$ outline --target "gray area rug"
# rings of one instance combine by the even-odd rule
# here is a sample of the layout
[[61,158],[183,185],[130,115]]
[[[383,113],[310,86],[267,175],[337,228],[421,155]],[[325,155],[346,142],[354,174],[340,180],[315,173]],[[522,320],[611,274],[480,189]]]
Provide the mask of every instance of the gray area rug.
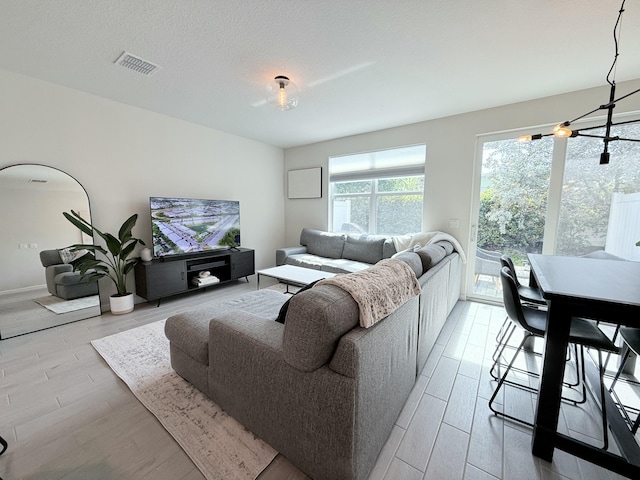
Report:
[[47,309],[57,314],[61,314],[88,308],[99,306],[99,296],[95,295],[69,300],[65,300],[55,296],[50,295],[45,297],[34,299],[35,302]]
[[208,480],[255,479],[269,464],[277,454],[275,450],[254,435],[222,410],[206,396],[175,373],[170,366],[169,343],[164,334],[164,320],[90,342],[112,369],[127,385],[144,406],[155,415],[164,427],[180,445]]

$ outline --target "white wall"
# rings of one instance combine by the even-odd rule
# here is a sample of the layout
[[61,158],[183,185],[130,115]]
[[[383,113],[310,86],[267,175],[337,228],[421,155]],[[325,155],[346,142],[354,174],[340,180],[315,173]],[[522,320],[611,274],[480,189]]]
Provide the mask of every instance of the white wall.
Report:
[[[427,231],[440,230],[454,235],[468,252],[476,249],[470,238],[471,210],[474,186],[476,141],[479,135],[525,127],[556,124],[562,121],[576,117],[608,101],[609,87],[602,87],[444,118],[319,143],[285,150],[285,172],[291,169],[319,166],[323,167],[323,198],[315,200],[285,200],[286,232],[286,245],[298,245],[301,228],[306,226],[315,228],[326,229],[328,225],[328,186],[327,175],[328,157],[420,143],[426,143],[427,149],[423,229]],[[619,103],[615,109],[616,113],[640,110],[640,93]],[[640,80],[617,84],[617,91],[620,96],[640,87]],[[449,219],[459,219],[459,229],[449,229]],[[532,128],[530,133],[538,133],[537,128]]]
[[[41,250],[65,247],[82,241],[81,233],[61,216],[63,211],[76,210],[83,210],[86,203],[86,196],[84,190],[74,191],[43,190],[39,188],[9,188],[5,186],[0,190],[0,223],[3,227],[3,233],[0,237],[0,264],[4,273],[0,277],[0,292],[16,290],[45,285],[45,271],[38,256]],[[19,245],[29,244],[30,248],[19,248]]]
[[[147,242],[151,242],[151,229],[148,196],[167,196],[240,200],[242,245],[256,250],[256,268],[271,266],[275,263],[275,249],[284,244],[284,220],[283,153],[282,149],[200,126],[24,76],[0,70],[0,168],[13,164],[34,163],[53,166],[71,175],[83,185],[89,195],[94,223],[104,230],[116,233],[121,223],[131,214],[138,213],[139,219],[133,233]],[[111,293],[101,288],[102,302]]]

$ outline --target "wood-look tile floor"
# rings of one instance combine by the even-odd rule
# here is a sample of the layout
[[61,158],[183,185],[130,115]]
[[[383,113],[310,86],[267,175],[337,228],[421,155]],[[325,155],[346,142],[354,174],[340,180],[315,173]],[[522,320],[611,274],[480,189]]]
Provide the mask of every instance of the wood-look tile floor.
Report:
[[[164,300],[158,308],[153,304],[138,304],[134,312],[122,316],[105,315],[10,339],[0,341],[0,434],[9,441],[9,449],[0,459],[0,477],[5,480],[147,480],[203,480],[203,476],[174,440],[116,376],[90,345],[91,340],[165,318],[186,308],[256,289],[254,279],[249,283],[241,282],[217,286],[206,291]],[[453,310],[368,480],[459,479],[469,480],[516,479],[592,480],[621,478],[557,450],[552,464],[533,457],[530,451],[531,430],[493,416],[486,405],[494,386],[488,374],[489,359],[494,349],[494,338],[504,318],[503,308],[470,302],[459,302]],[[601,434],[598,430],[599,415],[588,408],[563,407],[560,425],[565,432],[597,442]],[[260,476],[260,480],[300,480],[308,478],[279,455]],[[533,415],[534,397],[515,389],[506,389],[502,404],[522,415]]]

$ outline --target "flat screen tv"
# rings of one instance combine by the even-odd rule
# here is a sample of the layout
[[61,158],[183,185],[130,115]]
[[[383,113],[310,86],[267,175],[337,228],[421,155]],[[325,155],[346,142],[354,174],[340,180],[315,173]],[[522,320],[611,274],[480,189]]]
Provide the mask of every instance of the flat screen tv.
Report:
[[150,197],[150,203],[152,230],[152,239],[154,255],[158,257],[211,251],[236,247],[240,246],[240,218],[239,201],[156,197]]

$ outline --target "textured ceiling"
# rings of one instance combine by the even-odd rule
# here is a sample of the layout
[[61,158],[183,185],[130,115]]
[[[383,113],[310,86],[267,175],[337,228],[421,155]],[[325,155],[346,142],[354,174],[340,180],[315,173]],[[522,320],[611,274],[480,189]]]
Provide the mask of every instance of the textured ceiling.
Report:
[[[448,0],[225,0],[0,0],[0,67],[138,107],[284,148],[602,85],[614,56],[613,28],[620,5],[619,0]],[[617,82],[640,77],[640,0],[627,0],[616,77]],[[281,112],[264,102],[266,82],[280,74],[289,76],[300,87],[300,103],[297,109]],[[113,63],[124,50],[163,67],[154,76],[144,77]]]

